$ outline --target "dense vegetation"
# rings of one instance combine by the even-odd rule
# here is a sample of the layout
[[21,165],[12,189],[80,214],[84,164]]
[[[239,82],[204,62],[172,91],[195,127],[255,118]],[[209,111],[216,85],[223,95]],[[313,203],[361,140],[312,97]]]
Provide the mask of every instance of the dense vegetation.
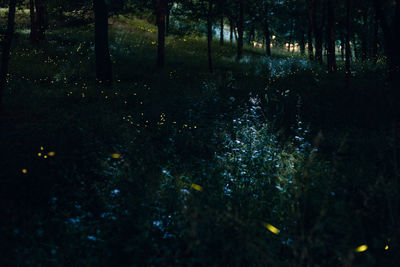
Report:
[[0,266],[367,266],[396,266],[400,259],[400,202],[399,149],[400,127],[397,104],[399,100],[399,55],[395,46],[400,18],[398,1],[300,0],[270,1],[146,0],[92,1],[11,1],[0,1],[1,30],[2,54],[0,77],[0,150],[0,211],[1,217]]

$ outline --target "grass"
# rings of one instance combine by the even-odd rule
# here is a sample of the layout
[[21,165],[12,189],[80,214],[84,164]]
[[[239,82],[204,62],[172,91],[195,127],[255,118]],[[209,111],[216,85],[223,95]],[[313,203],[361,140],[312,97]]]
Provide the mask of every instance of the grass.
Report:
[[[1,119],[0,145],[2,152],[0,165],[3,220],[0,225],[6,242],[0,242],[4,265],[224,265],[264,265],[281,266],[312,265],[335,266],[350,263],[366,266],[394,262],[398,245],[396,180],[393,176],[391,117],[386,107],[387,101],[379,85],[384,82],[382,65],[375,68],[359,65],[349,88],[344,81],[344,73],[326,74],[324,69],[296,56],[287,58],[274,51],[273,59],[265,60],[262,51],[247,46],[243,61],[236,62],[234,45],[213,43],[215,74],[208,73],[205,40],[199,37],[167,37],[167,67],[161,71],[155,69],[156,29],[145,21],[122,16],[112,18],[110,42],[115,82],[111,88],[94,84],[94,52],[92,27],[55,29],[47,33],[47,42],[32,48],[23,32],[18,33],[12,52],[8,88],[5,94],[5,112]],[[368,252],[356,253],[355,248],[368,244]],[[383,250],[389,243],[390,251]]]

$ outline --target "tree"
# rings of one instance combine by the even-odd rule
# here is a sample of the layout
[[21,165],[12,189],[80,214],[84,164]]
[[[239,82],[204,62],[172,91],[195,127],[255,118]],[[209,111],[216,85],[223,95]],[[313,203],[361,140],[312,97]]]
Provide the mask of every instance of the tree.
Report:
[[31,0],[29,1],[30,13],[30,34],[29,38],[32,43],[36,43],[45,39],[45,31],[47,27],[47,15],[46,8],[42,0]]
[[94,0],[93,5],[95,17],[95,47],[96,69],[96,78],[98,82],[108,85],[112,84],[112,67],[109,50],[108,33],[108,13],[107,6],[105,0]]
[[238,31],[237,48],[237,58],[240,59],[242,58],[243,52],[243,47],[244,27],[244,4],[243,0],[238,0],[238,14],[237,27]]
[[264,8],[263,12],[265,16],[264,21],[264,33],[266,49],[266,56],[269,57],[271,56],[271,41],[269,19],[269,5],[268,1],[264,0]]
[[385,53],[388,59],[388,66],[392,77],[396,77],[400,70],[400,53],[397,47],[400,37],[400,0],[396,0],[392,2],[394,9],[391,21],[389,16],[385,16],[384,10],[386,1],[377,0],[373,0],[374,7],[376,14],[377,18],[379,21],[383,32]]
[[346,29],[345,48],[345,65],[346,77],[349,78],[351,73],[350,72],[351,49],[350,44],[350,40],[351,32],[350,34],[351,12],[351,0],[346,0]]
[[213,4],[213,0],[208,0],[208,4],[207,23],[207,40],[208,50],[207,48],[208,54],[208,64],[209,70],[212,74],[213,72],[212,53],[211,49],[212,39],[212,33],[213,35],[212,28],[212,14]]
[[158,29],[158,45],[157,60],[157,64],[156,64],[158,68],[163,68],[165,64],[165,47],[166,25],[166,17],[168,10],[168,0],[154,0],[154,4],[156,16],[156,22]]
[[328,41],[327,49],[327,59],[328,69],[331,73],[332,72],[336,71],[336,63],[335,46],[336,48],[335,41],[335,24],[334,5],[333,0],[328,0],[328,15],[327,36],[327,43]]
[[5,87],[6,87],[9,62],[11,47],[14,33],[15,19],[16,0],[10,0],[9,5],[8,17],[6,34],[5,35],[3,42],[1,63],[0,70],[0,108],[2,107],[3,99],[2,99],[4,92]]
[[311,21],[315,39],[315,60],[316,60],[322,64],[323,63],[322,54],[323,47],[322,34],[324,22],[325,18],[323,10],[324,9],[321,5],[321,1],[313,0],[309,0],[308,3],[310,9],[311,15]]

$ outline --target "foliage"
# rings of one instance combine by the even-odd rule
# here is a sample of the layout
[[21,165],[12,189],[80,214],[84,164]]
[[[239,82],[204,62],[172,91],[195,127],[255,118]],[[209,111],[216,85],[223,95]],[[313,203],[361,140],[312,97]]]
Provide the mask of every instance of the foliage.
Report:
[[111,17],[110,47],[116,82],[111,88],[94,83],[94,59],[93,26],[52,29],[47,33],[47,41],[40,46],[29,45],[26,31],[18,31],[11,61],[9,81],[5,97],[5,112],[1,119],[0,143],[2,152],[0,164],[3,221],[0,226],[4,238],[0,244],[2,265],[56,265],[63,266],[98,265],[102,266],[157,265],[333,266],[351,264],[366,266],[388,266],[398,259],[398,197],[394,166],[396,162],[392,152],[395,147],[391,123],[393,115],[388,107],[387,95],[379,85],[384,83],[385,64],[355,64],[350,85],[345,84],[343,66],[334,74],[327,74],[323,67],[291,53],[273,50],[273,57],[266,60],[261,49],[246,47],[243,59],[237,63],[234,44],[219,46],[215,43],[215,74],[208,74],[205,39],[197,36],[171,36],[167,38],[167,67],[156,72],[153,65],[156,49],[156,33],[154,25],[127,15]]

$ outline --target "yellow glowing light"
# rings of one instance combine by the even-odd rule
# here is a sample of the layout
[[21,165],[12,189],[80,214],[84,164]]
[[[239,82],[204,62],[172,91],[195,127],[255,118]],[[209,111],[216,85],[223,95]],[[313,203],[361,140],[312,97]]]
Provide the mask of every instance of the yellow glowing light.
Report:
[[42,153],[39,152],[38,155],[40,158],[42,155]]
[[369,248],[368,247],[367,245],[362,245],[358,247],[354,250],[358,253],[360,253],[365,251]]
[[194,190],[199,191],[201,192],[203,189],[203,187],[199,185],[196,184],[192,184],[191,186]]
[[28,170],[27,172],[27,169],[22,169],[22,172],[23,174],[27,174]]
[[55,152],[52,151],[48,153],[48,156],[52,157],[55,156]]
[[280,231],[279,229],[275,227],[270,224],[266,223],[264,223],[264,226],[271,232],[277,235],[277,233],[278,235]]
[[44,155],[45,160],[47,157],[47,155]]
[[389,246],[387,244],[385,247],[385,250],[388,250],[389,248]]
[[112,159],[113,158],[116,159],[120,158],[121,155],[116,153],[110,155]]
[[43,151],[44,149],[43,145],[42,147],[41,145],[40,150]]

